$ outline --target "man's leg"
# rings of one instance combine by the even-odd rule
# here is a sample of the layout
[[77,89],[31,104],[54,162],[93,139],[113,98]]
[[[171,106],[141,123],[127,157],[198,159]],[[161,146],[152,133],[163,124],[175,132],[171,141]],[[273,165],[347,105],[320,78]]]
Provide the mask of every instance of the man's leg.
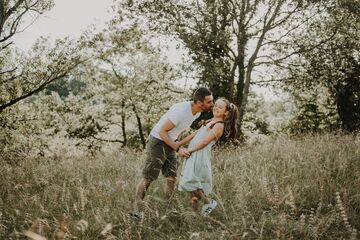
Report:
[[166,198],[167,201],[171,201],[174,195],[176,186],[178,164],[178,160],[176,155],[174,151],[168,146],[166,146],[165,149],[166,159],[162,167],[162,172],[166,179],[166,184],[165,188]]
[[174,195],[176,186],[176,177],[174,176],[169,176],[167,177],[166,178],[166,199],[167,201],[171,201]]
[[136,190],[136,197],[137,201],[141,200],[142,201],[144,199],[146,192],[150,185],[152,181],[153,180],[151,180],[147,178],[143,177],[138,184]]
[[145,205],[144,199],[147,191],[151,183],[158,178],[159,173],[163,164],[163,161],[165,161],[165,157],[163,152],[163,145],[160,143],[161,141],[150,136],[146,144],[146,156],[145,165],[142,172],[143,176],[139,182],[136,187],[136,191],[135,212],[131,213],[134,220],[139,220],[143,217],[143,213]]
[[163,148],[161,141],[153,137],[149,137],[149,138],[146,144],[146,156],[145,165],[142,171],[142,178],[138,184],[136,188],[136,200],[143,200],[145,196],[147,190],[152,182],[157,179],[161,169],[165,160],[165,156]]
[[143,200],[145,196],[145,194],[150,185],[152,181],[150,179],[143,177],[139,182],[136,188],[136,200],[134,206],[135,210],[131,215],[132,219],[135,221],[139,221],[143,218],[144,204]]

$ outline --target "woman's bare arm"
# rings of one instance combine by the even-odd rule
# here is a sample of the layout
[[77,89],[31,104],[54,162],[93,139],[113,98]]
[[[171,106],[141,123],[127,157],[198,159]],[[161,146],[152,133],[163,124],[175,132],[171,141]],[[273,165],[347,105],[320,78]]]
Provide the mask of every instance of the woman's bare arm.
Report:
[[224,125],[222,124],[217,124],[210,130],[210,134],[203,140],[197,144],[193,147],[187,150],[191,153],[192,153],[203,148],[207,146],[211,141],[219,139],[223,133],[224,129]]

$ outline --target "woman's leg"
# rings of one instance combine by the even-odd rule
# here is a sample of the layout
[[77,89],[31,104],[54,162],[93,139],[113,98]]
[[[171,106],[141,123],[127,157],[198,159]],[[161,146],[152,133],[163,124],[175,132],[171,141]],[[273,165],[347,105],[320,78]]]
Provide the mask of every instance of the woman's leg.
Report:
[[191,194],[191,206],[193,211],[196,212],[198,211],[199,207],[199,201],[200,199],[196,196],[195,191],[192,191]]
[[191,192],[191,202],[192,210],[194,211],[198,211],[199,205],[199,201],[202,200],[204,204],[208,204],[210,203],[210,199],[205,196],[203,190],[199,189],[196,190]]
[[195,196],[200,200],[201,200],[205,203],[203,204],[208,204],[210,202],[209,198],[206,197],[202,189],[198,189],[194,191]]

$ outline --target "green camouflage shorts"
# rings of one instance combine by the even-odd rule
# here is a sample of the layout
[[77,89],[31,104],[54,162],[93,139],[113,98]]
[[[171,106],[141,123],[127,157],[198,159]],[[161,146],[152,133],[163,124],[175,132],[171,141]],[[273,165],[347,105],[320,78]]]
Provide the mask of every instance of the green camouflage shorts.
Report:
[[146,156],[145,165],[143,171],[142,170],[143,177],[153,180],[157,179],[161,170],[162,174],[166,177],[176,177],[177,173],[178,165],[178,161],[174,150],[165,143],[165,142],[150,135],[147,141],[146,146]]

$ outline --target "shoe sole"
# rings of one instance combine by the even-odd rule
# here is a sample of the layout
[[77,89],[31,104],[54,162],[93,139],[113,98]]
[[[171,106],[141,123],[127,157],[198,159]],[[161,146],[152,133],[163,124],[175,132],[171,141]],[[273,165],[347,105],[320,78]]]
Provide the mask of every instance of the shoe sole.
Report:
[[207,210],[203,210],[202,208],[202,214],[205,216],[209,215],[216,207],[218,204],[215,200],[212,201],[214,201],[212,205],[210,205],[205,209]]

